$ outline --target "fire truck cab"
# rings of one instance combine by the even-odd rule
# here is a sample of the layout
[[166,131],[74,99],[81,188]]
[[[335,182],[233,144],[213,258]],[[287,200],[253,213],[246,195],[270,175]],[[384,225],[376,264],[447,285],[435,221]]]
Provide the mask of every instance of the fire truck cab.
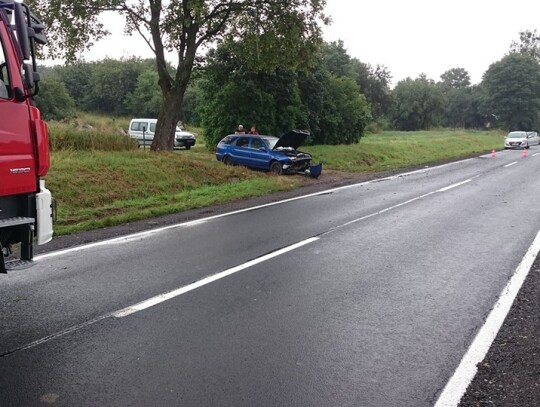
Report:
[[53,233],[54,201],[42,178],[47,174],[50,164],[48,129],[32,99],[38,92],[39,75],[37,71],[35,56],[35,44],[45,44],[45,38],[43,26],[25,4],[4,0],[0,0],[0,273],[5,273],[10,269],[24,268],[32,263],[34,243],[43,244],[51,240]]

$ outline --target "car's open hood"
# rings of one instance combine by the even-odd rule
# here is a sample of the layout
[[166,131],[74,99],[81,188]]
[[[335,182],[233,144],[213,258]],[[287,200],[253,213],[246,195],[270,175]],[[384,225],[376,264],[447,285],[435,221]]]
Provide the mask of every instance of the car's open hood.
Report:
[[303,144],[306,139],[311,133],[305,131],[299,130],[291,130],[281,136],[274,147],[274,150],[280,147],[287,148],[285,147],[290,147],[296,150],[299,146]]

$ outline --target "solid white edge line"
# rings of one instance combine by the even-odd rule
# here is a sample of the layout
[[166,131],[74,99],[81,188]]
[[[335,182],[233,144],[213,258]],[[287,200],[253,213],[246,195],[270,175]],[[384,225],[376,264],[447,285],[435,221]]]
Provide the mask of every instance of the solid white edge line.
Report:
[[497,335],[521,287],[527,276],[534,261],[540,250],[540,230],[536,237],[516,269],[512,277],[503,290],[498,300],[481,328],[450,379],[443,390],[434,407],[454,407],[458,405],[477,372],[477,366],[485,357],[490,347]]
[[115,244],[120,244],[139,239],[143,239],[164,231],[181,227],[191,227],[211,220],[272,206],[312,197],[361,186],[377,182],[396,179],[402,177],[425,172],[435,169],[458,164],[473,160],[472,157],[467,159],[453,162],[434,167],[428,167],[421,169],[402,173],[387,177],[380,178],[369,181],[334,188],[314,193],[278,201],[225,213],[203,218],[153,229],[128,235],[73,247],[42,254],[34,257],[35,261],[48,258],[55,257],[87,249]]
[[311,243],[319,239],[318,237],[313,237],[297,243],[239,265],[202,279],[190,284],[169,292],[151,298],[131,306],[127,307],[112,314],[111,315],[117,318],[122,318],[137,312],[151,307],[173,298],[191,291],[253,266],[303,246]]
[[504,168],[506,168],[514,165],[517,164],[517,161],[510,163],[506,165],[504,165]]

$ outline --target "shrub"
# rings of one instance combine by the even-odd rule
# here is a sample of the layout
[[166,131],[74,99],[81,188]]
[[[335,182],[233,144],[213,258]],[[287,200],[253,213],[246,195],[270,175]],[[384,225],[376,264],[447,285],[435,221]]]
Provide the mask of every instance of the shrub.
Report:
[[75,105],[73,100],[68,93],[64,84],[64,83],[54,76],[45,76],[39,85],[41,89],[35,98],[36,105],[40,110],[42,117],[46,120],[61,120],[74,117],[75,115]]

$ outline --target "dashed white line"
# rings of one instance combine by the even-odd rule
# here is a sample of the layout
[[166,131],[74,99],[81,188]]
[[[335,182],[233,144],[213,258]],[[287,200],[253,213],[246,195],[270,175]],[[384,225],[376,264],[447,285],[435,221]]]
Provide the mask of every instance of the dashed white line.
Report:
[[479,176],[476,176],[474,177],[458,183],[453,184],[449,186],[437,190],[437,192],[444,192],[449,190],[460,186],[470,182],[474,179],[472,178],[476,178]]
[[[125,317],[139,311],[146,309],[183,294],[189,292],[235,273],[283,254],[313,242],[319,239],[318,237],[313,237],[260,257],[245,263],[207,277],[200,280],[167,293],[161,294],[113,313],[112,316],[119,318]],[[444,192],[470,182],[476,177],[468,179],[414,198],[396,205],[389,207],[375,213],[353,220],[342,225],[338,228],[344,227],[360,221],[386,212],[426,197],[439,192]],[[337,228],[331,229],[336,230]]]
[[179,288],[170,292],[159,295],[123,309],[112,314],[115,317],[120,318],[125,317],[139,311],[146,309],[183,294],[201,287],[248,268],[293,250],[311,243],[319,239],[318,237],[313,237],[284,248],[231,268],[207,277],[188,285]]
[[517,164],[517,161],[504,165],[504,168],[506,168],[514,165]]
[[480,176],[475,176],[475,177],[465,180],[461,182],[450,185],[451,186],[444,187],[410,199],[392,206],[385,208],[381,210],[347,222],[341,225],[337,226],[322,234],[327,234],[348,226],[379,215],[398,208],[440,192],[445,192],[449,190],[465,184]]
[[477,370],[477,364],[481,362],[485,357],[490,347],[501,327],[524,281],[527,276],[534,261],[540,250],[540,231],[536,237],[498,299],[492,310],[461,361],[459,365],[441,393],[435,407],[457,407],[466,390],[476,374]]
[[0,354],[0,358],[16,352],[29,349],[89,326],[95,323],[111,317],[122,318],[151,307],[178,296],[224,278],[228,276],[286,253],[319,240],[319,237],[312,237],[247,262],[202,279],[172,291],[151,298],[120,310],[111,312],[82,323],[73,326],[5,352]]
[[[77,330],[81,328],[110,317],[122,318],[142,310],[147,309],[163,302],[221,279],[245,269],[306,245],[318,240],[320,237],[312,237],[252,260],[245,263],[204,278],[195,282],[166,293],[161,294],[141,302],[107,314],[81,324],[66,329],[43,338],[37,340],[0,355],[0,357],[18,351],[28,349]],[[174,225],[124,237],[73,248],[52,253],[40,256],[42,258],[56,256],[86,248],[99,246],[103,244],[111,244],[111,242],[124,242],[152,235],[161,231],[174,228],[185,225],[193,226],[204,219],[182,224]],[[427,193],[346,223],[332,229],[325,233],[329,233],[341,228],[392,210],[440,192],[444,192],[470,182],[479,176],[474,177]],[[243,210],[208,218],[209,219],[225,216],[235,213],[242,212],[255,209],[255,207]],[[392,179],[404,175],[404,174],[388,177],[387,179]],[[353,187],[347,186],[334,189],[334,190]],[[301,199],[302,198],[294,198],[290,200]],[[310,195],[318,195],[323,192]]]

